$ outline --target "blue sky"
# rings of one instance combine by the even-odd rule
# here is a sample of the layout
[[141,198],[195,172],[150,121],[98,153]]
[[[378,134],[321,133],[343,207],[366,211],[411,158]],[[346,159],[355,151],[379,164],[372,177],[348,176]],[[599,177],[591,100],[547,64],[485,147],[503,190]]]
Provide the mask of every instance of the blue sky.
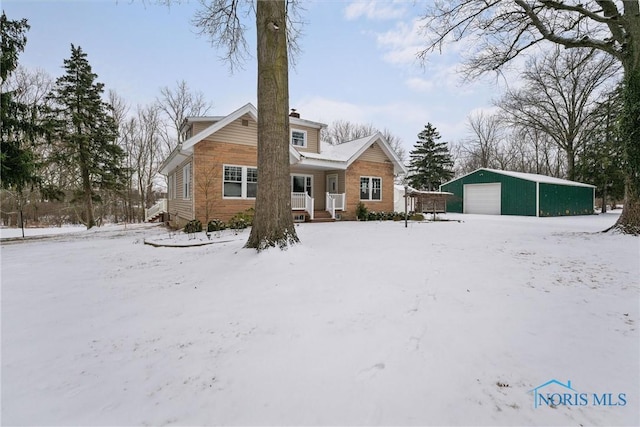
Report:
[[[460,84],[461,76],[455,72],[458,63],[460,46],[452,46],[442,54],[434,54],[423,67],[414,56],[423,43],[416,20],[425,7],[425,1],[359,1],[306,1],[302,17],[306,23],[300,43],[303,50],[290,74],[290,106],[298,110],[303,118],[330,124],[336,118],[358,123],[370,123],[381,129],[386,128],[401,139],[408,153],[426,123],[430,122],[440,131],[443,141],[457,142],[466,136],[466,118],[471,111],[491,108],[491,98],[498,96],[501,90],[492,76],[472,84]],[[40,1],[20,0],[4,0],[2,6],[9,19],[27,18],[31,26],[26,49],[19,62],[29,69],[42,68],[54,77],[61,76],[63,60],[69,57],[71,44],[82,47],[100,81],[115,91],[134,107],[152,102],[163,86],[174,87],[177,80],[185,80],[191,88],[203,92],[214,107],[210,114],[225,115],[248,102],[256,103],[256,64],[254,58],[247,60],[243,69],[230,73],[228,65],[219,59],[221,54],[191,25],[191,18],[199,6],[197,1],[184,1],[169,8],[137,0]],[[253,50],[255,35],[250,17],[248,39]]]

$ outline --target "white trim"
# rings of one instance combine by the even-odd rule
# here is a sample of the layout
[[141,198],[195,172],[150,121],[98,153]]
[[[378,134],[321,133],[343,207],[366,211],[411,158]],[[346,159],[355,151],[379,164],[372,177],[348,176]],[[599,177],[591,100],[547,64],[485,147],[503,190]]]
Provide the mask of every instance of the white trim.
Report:
[[486,171],[501,175],[532,182],[547,184],[586,187],[595,188],[595,186],[578,182],[536,174],[516,172],[499,170],[487,168],[478,168],[478,169],[451,180],[442,184],[440,187],[461,179],[480,171]]
[[[339,183],[339,174],[337,173],[326,174],[325,190],[326,192],[333,193],[338,193]],[[329,187],[329,179],[335,177],[336,187],[335,191],[331,191]]]
[[[502,184],[499,182],[492,182],[490,183],[477,183],[463,184],[463,213],[466,214],[470,213],[477,214],[502,215]],[[469,198],[471,190],[482,191],[482,198],[481,211],[477,211],[474,209],[471,213],[469,206],[470,202]],[[488,195],[492,196],[496,195],[494,191],[497,187],[497,199],[486,197]],[[492,208],[497,207],[497,213],[491,209],[487,209],[487,207]],[[485,201],[496,202],[497,206],[492,203],[488,204]],[[491,192],[487,194],[489,189]]]
[[257,123],[257,109],[250,103],[248,103],[233,112],[219,121],[215,123],[194,135],[190,138],[182,143],[183,150],[189,150],[197,143],[235,121],[248,113]]
[[305,177],[305,191],[304,191],[306,194],[306,178],[311,178],[311,194],[308,195],[313,198],[314,196],[314,175],[307,174],[301,173],[290,173],[290,180],[291,190],[292,194],[294,192],[293,185],[293,178],[294,176],[298,176]]
[[378,133],[362,138],[332,146],[326,147],[322,153],[304,152],[300,153],[302,158],[301,163],[306,165],[345,170],[363,154],[368,148],[377,143],[394,166],[394,174],[407,173],[407,169],[393,150],[384,138],[382,134]]
[[536,217],[539,217],[540,207],[540,183],[538,182],[536,182]]
[[[290,131],[290,145],[294,147],[303,148],[307,148],[308,146],[308,135],[306,130],[299,129],[295,128],[291,128]],[[293,143],[293,132],[302,133],[303,137],[303,145],[297,145]]]
[[183,200],[190,200],[192,197],[192,161],[183,166],[182,173],[183,173],[182,192],[182,196]]
[[[230,164],[222,164],[222,198],[226,200],[255,200],[257,197],[251,197],[247,196],[247,189],[248,183],[247,179],[248,173],[248,169],[255,169],[257,172],[257,166],[250,166]],[[241,181],[228,181],[231,182],[239,182],[241,185],[241,196],[225,196],[225,169],[228,167],[235,167],[241,169]],[[258,180],[257,184],[259,184],[259,175]]]
[[[358,181],[359,187],[358,193],[359,193],[359,201],[376,202],[381,202],[383,199],[382,189],[383,189],[382,183],[383,181],[382,177],[374,176],[360,176]],[[362,193],[361,188],[361,180],[365,178],[369,179],[369,199],[362,199],[361,197]],[[373,187],[373,179],[379,179],[380,183],[380,199],[372,199]]]

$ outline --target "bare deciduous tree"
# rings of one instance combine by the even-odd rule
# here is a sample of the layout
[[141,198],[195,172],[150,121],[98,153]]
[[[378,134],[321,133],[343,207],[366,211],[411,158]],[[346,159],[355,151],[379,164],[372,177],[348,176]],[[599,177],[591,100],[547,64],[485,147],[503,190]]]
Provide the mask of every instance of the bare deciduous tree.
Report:
[[622,118],[623,140],[627,161],[626,176],[625,206],[615,227],[626,233],[640,234],[640,0],[588,0],[578,3],[553,0],[516,0],[509,2],[498,0],[477,1],[473,0],[458,0],[454,1],[438,1],[426,11],[422,21],[427,38],[426,48],[418,55],[424,60],[432,51],[441,50],[445,44],[469,38],[473,40],[466,63],[466,72],[471,78],[487,72],[499,70],[530,48],[546,41],[569,48],[591,48],[600,50],[612,56],[622,64],[624,71],[624,92],[625,106]]
[[531,59],[522,75],[525,85],[522,89],[508,91],[496,104],[504,111],[506,120],[513,125],[529,127],[545,133],[564,151],[567,162],[567,178],[575,181],[575,168],[576,154],[586,139],[585,134],[594,114],[597,100],[603,85],[616,77],[619,67],[614,58],[592,49],[578,49],[564,50],[557,47],[542,57]]
[[496,160],[500,144],[501,144],[503,139],[502,128],[499,118],[495,115],[489,115],[482,112],[478,112],[470,115],[467,120],[467,124],[469,136],[465,141],[463,148],[467,155],[467,162],[471,164],[473,169],[480,168],[492,168],[496,167]]
[[191,90],[185,81],[177,81],[174,89],[165,86],[160,89],[160,96],[157,100],[158,107],[163,113],[169,122],[168,131],[164,133],[163,137],[167,154],[173,151],[178,143],[182,142],[183,138],[180,129],[186,117],[202,116],[207,114],[212,109],[212,104],[206,101],[203,93],[199,91],[195,91]]
[[405,148],[403,147],[402,140],[387,129],[380,131],[371,124],[358,124],[344,120],[336,120],[323,130],[321,136],[322,142],[328,144],[335,145],[361,138],[380,132],[399,158],[404,162],[407,156]]
[[344,120],[336,120],[323,131],[321,137],[323,142],[333,145],[337,145],[346,142],[365,137],[373,134],[377,132],[377,129],[371,124],[359,124]]

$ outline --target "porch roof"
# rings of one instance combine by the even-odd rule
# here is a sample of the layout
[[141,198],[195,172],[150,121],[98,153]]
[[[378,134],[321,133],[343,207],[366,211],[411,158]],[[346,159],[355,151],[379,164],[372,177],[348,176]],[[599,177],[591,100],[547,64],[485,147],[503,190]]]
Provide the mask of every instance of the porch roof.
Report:
[[334,145],[324,146],[321,153],[305,152],[298,152],[301,158],[299,164],[320,167],[339,169],[346,169],[356,160],[361,156],[363,152],[377,142],[383,151],[394,165],[394,174],[407,173],[406,168],[380,132],[366,137]]

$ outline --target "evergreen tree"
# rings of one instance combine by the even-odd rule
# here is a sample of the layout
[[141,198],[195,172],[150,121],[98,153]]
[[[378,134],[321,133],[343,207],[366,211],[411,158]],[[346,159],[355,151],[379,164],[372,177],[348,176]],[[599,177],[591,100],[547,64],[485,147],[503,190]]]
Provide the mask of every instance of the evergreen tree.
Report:
[[451,179],[454,175],[453,170],[453,162],[446,142],[438,142],[440,135],[435,128],[429,122],[423,131],[418,134],[419,141],[414,144],[414,148],[410,153],[410,162],[409,167],[410,171],[409,184],[416,189],[423,190],[434,191],[438,189],[441,184]]
[[13,91],[7,91],[5,87],[8,78],[18,65],[18,54],[24,50],[27,41],[25,33],[30,28],[26,19],[15,21],[8,20],[4,12],[0,18],[1,47],[0,68],[1,85],[0,96],[0,167],[0,179],[1,187],[5,189],[13,189],[20,193],[24,187],[38,183],[37,167],[31,145],[34,137],[39,129],[31,120],[32,116],[29,106],[15,101]]
[[125,172],[121,165],[124,155],[123,150],[115,143],[118,133],[117,126],[111,114],[111,110],[107,103],[102,102],[103,84],[96,82],[97,75],[93,73],[86,55],[81,48],[71,45],[71,58],[63,60],[66,74],[56,80],[54,88],[49,96],[55,105],[50,112],[48,123],[52,145],[52,160],[68,170],[75,178],[76,186],[74,190],[75,200],[81,201],[84,212],[83,219],[88,229],[95,225],[93,208],[94,202],[100,202],[100,190],[115,191],[123,187]]
[[625,166],[623,145],[621,141],[620,128],[620,118],[624,107],[620,89],[617,92],[608,96],[606,101],[597,108],[589,135],[584,144],[584,149],[580,155],[576,167],[577,176],[581,181],[596,185],[596,196],[603,199],[602,213],[606,212],[606,205],[608,200],[621,200],[624,196],[624,166]]

